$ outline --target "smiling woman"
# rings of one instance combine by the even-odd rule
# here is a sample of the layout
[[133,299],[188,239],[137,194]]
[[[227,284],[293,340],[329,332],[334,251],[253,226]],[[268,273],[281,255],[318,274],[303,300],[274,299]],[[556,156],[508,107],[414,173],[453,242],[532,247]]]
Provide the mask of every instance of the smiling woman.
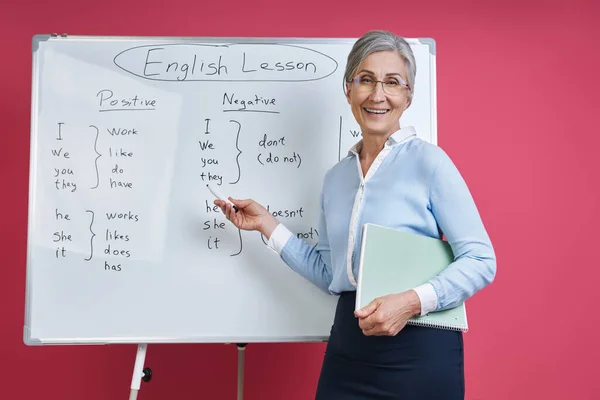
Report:
[[[404,39],[386,31],[374,31],[366,34],[355,43],[349,55],[344,76],[347,101],[361,130],[362,140],[350,149],[349,154],[327,172],[322,188],[318,244],[314,246],[293,234],[266,208],[252,200],[232,200],[238,212],[225,202],[215,201],[233,224],[240,229],[260,231],[268,240],[268,246],[279,254],[288,266],[327,292],[340,295],[317,389],[316,400],[343,399],[361,400],[391,398],[463,400],[465,394],[462,332],[406,325],[412,317],[455,307],[493,281],[496,267],[494,251],[467,186],[453,163],[441,148],[418,138],[414,126],[400,126],[400,118],[412,101],[416,70],[415,60],[411,48]],[[445,235],[456,257],[454,262],[437,276],[410,290],[381,297],[359,310],[355,310],[357,280],[362,228],[365,222],[435,238]]]

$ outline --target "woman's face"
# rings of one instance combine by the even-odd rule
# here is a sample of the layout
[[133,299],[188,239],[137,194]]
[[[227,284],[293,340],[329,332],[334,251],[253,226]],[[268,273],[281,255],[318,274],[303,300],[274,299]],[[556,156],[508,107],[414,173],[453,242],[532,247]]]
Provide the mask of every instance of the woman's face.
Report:
[[[396,52],[388,51],[383,51],[370,54],[357,69],[355,80],[347,85],[347,98],[355,118],[361,129],[363,135],[374,135],[388,137],[400,128],[400,117],[409,104],[409,89],[402,86],[401,82],[407,82],[407,78],[403,60]],[[374,89],[368,84],[374,81],[383,81],[393,94],[384,91],[381,83],[377,83]]]

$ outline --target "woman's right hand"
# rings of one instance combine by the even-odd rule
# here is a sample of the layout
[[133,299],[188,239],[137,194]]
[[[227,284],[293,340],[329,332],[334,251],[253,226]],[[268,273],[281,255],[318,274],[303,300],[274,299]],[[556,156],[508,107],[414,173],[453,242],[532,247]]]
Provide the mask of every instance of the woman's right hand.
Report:
[[234,224],[238,228],[244,230],[255,230],[261,232],[268,240],[279,222],[268,210],[258,203],[251,199],[241,200],[237,200],[229,197],[229,200],[238,208],[238,212],[227,202],[220,200],[215,200],[214,204],[220,207],[226,218]]

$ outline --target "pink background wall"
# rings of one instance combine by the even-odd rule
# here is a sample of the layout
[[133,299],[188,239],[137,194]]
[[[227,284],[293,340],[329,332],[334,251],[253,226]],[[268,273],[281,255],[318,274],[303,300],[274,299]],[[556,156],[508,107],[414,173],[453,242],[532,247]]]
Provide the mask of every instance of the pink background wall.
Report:
[[[434,37],[437,43],[439,143],[451,156],[468,182],[498,254],[498,273],[495,283],[469,301],[470,330],[465,336],[467,400],[544,399],[599,399],[598,363],[600,359],[598,296],[599,264],[594,254],[600,248],[596,235],[599,222],[599,130],[595,120],[599,114],[600,64],[598,54],[600,3],[591,0],[551,1],[431,1],[331,2],[308,0],[301,2],[228,1],[202,3],[198,1],[144,2],[63,0],[59,2],[11,1],[0,6],[0,188],[0,248],[3,255],[0,281],[0,399],[127,399],[136,349],[135,345],[109,346],[28,347],[23,344],[31,79],[31,37],[39,33],[57,33],[100,35],[355,37],[370,29],[385,28],[407,37]],[[141,389],[139,400],[173,399],[176,392],[185,398],[235,399],[236,392],[236,348],[232,344],[150,345],[146,363],[154,369],[155,378]],[[324,344],[255,344],[246,348],[246,400],[304,400],[313,398],[324,349]]]

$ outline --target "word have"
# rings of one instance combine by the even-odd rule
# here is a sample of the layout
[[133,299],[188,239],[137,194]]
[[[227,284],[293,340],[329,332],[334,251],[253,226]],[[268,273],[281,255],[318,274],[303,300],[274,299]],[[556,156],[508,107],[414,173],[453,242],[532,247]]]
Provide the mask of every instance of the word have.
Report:
[[116,98],[113,91],[109,89],[103,89],[97,93],[98,104],[100,112],[107,111],[125,110],[134,111],[141,111],[156,110],[156,99],[145,99],[141,98],[136,94],[133,96],[123,96]]

